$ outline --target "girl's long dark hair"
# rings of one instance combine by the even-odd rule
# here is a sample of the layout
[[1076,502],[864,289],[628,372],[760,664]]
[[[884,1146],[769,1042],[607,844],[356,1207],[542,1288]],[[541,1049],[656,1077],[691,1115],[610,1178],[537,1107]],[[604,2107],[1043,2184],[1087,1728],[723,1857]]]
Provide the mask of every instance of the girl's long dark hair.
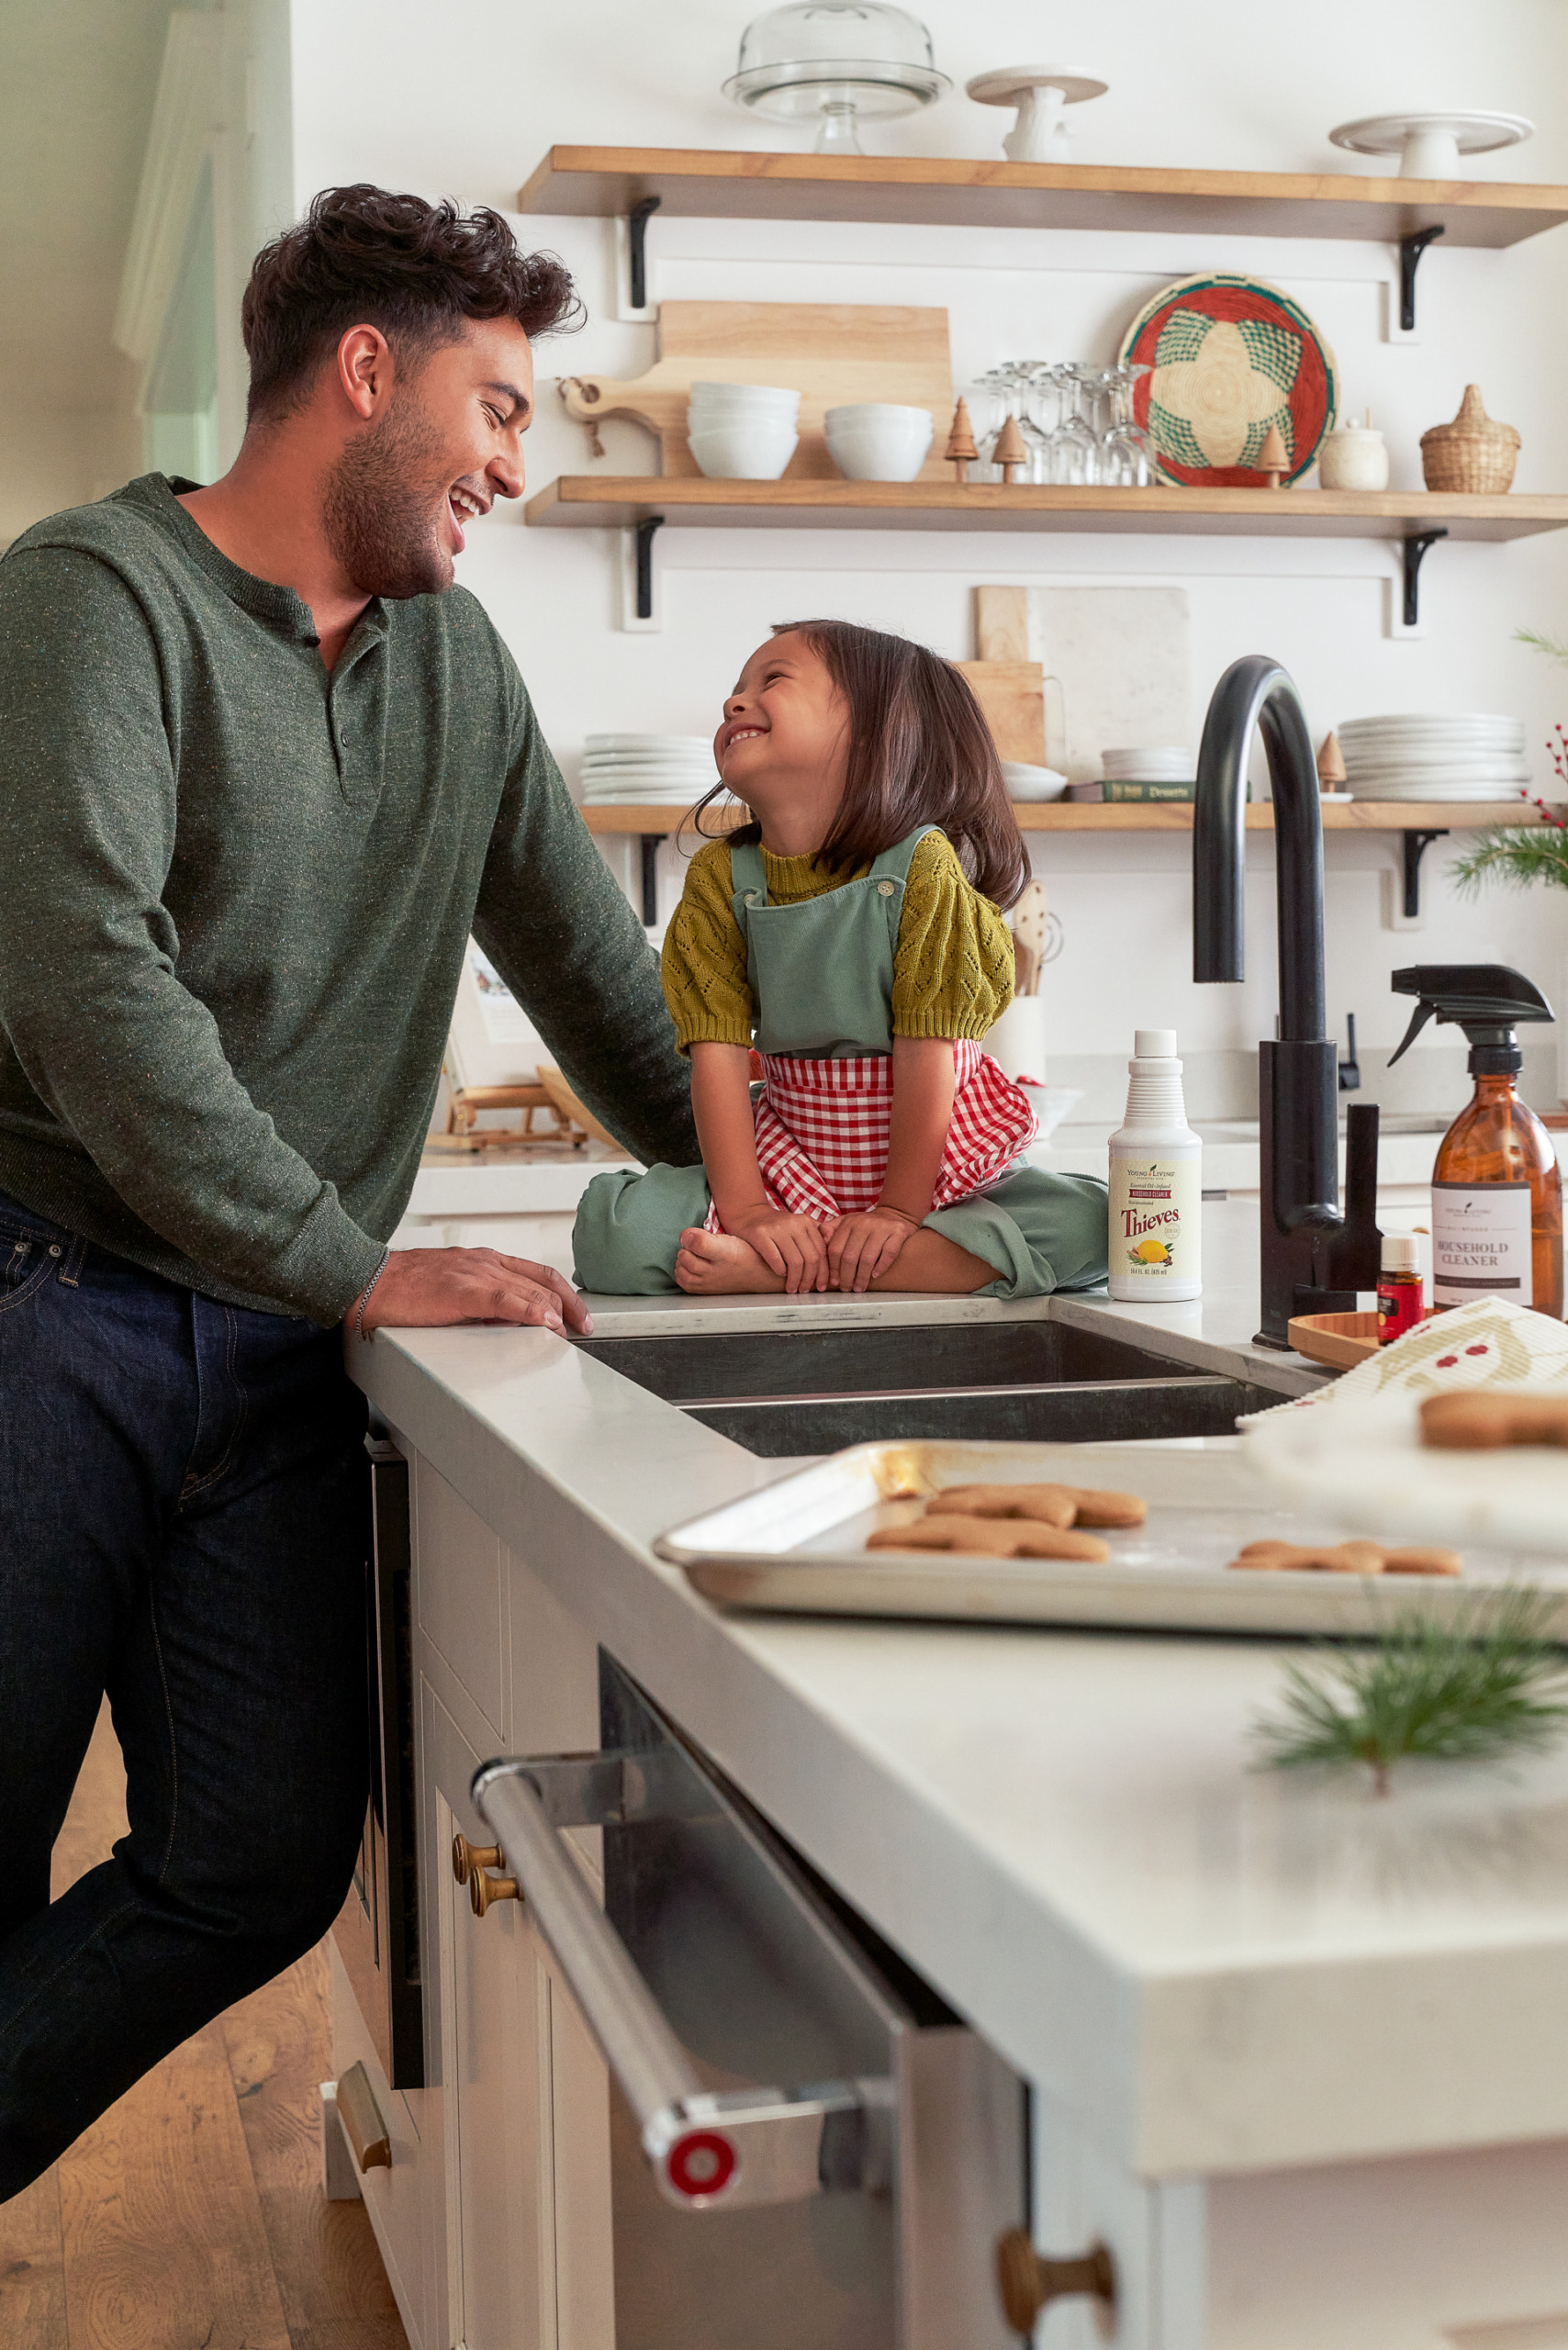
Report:
[[[812,619],[776,624],[774,633],[802,634],[825,663],[849,710],[850,743],[845,789],[834,820],[817,857],[834,870],[856,870],[897,844],[924,822],[947,835],[972,886],[1004,910],[1016,901],[1029,878],[1029,861],[1007,795],[998,755],[989,727],[967,680],[954,665],[910,640],[840,620]],[[757,841],[761,829],[754,823],[728,835],[735,842]],[[723,789],[719,786],[700,803],[697,814]]]

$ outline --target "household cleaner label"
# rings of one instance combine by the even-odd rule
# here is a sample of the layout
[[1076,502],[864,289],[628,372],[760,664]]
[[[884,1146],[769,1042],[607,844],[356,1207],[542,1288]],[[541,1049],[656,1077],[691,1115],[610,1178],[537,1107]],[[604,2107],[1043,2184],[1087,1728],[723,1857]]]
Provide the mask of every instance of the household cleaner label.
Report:
[[1434,1182],[1432,1192],[1433,1229],[1433,1305],[1459,1305],[1484,1294],[1502,1295],[1523,1306],[1533,1306],[1531,1193],[1529,1182],[1471,1184]]
[[1113,1147],[1110,1162],[1109,1270],[1113,1294],[1125,1299],[1140,1295],[1159,1298],[1176,1291],[1195,1296],[1201,1279],[1201,1158],[1197,1152],[1139,1151]]

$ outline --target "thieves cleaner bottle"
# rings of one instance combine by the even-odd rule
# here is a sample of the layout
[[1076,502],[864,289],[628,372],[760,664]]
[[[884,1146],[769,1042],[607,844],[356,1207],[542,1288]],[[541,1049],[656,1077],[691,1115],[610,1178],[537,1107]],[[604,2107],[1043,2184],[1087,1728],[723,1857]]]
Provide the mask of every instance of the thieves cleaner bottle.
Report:
[[1201,1142],[1186,1122],[1175,1031],[1146,1029],[1136,1031],[1125,1124],[1109,1144],[1109,1289],[1114,1300],[1177,1304],[1201,1295]]

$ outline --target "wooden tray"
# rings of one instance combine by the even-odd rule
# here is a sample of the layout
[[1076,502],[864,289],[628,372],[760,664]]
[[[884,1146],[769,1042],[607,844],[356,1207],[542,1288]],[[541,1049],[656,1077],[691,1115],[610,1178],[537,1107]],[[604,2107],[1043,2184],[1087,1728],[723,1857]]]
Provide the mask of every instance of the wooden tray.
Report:
[[800,442],[783,479],[842,479],[824,445],[823,415],[828,407],[868,401],[926,408],[935,419],[932,448],[917,480],[950,481],[951,474],[942,456],[954,406],[946,310],[900,306],[821,306],[666,300],[659,306],[657,361],[643,377],[624,381],[592,375],[566,377],[562,387],[568,415],[590,425],[610,416],[629,416],[659,435],[662,476],[693,477],[700,473],[687,439],[687,408],[692,381],[753,383],[801,390]]
[[1294,1316],[1286,1325],[1290,1345],[1302,1355],[1338,1369],[1348,1369],[1375,1354],[1379,1349],[1377,1313],[1357,1313]]

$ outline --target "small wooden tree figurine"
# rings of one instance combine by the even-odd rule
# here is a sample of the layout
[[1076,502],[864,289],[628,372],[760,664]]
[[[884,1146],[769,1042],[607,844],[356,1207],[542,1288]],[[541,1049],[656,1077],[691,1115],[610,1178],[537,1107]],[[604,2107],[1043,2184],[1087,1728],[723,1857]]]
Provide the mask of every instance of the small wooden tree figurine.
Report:
[[979,456],[966,402],[961,396],[958,400],[945,453],[946,460],[954,464],[957,481],[960,484],[968,483],[968,464]]
[[1289,469],[1289,453],[1277,423],[1271,423],[1260,451],[1257,462],[1259,470],[1262,472],[1271,489],[1281,488],[1282,474]]
[[1017,420],[1010,414],[1002,424],[992,451],[992,460],[1002,467],[1003,481],[1011,485],[1028,458],[1028,450]]
[[1316,756],[1316,768],[1321,792],[1338,792],[1343,790],[1348,781],[1348,773],[1344,758],[1336,734],[1331,733],[1325,737]]

